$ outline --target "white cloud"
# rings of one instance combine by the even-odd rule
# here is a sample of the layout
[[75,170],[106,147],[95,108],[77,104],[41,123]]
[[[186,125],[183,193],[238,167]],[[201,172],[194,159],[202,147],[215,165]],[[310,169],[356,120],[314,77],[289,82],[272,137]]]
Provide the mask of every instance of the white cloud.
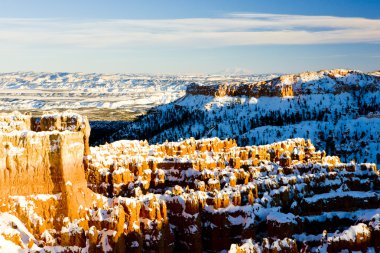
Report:
[[154,20],[81,20],[53,19],[0,19],[0,45],[17,46],[60,46],[100,48],[157,47],[155,46],[203,48],[244,45],[275,44],[328,44],[351,43],[380,43],[380,20],[350,17],[314,16],[243,13],[242,13],[236,13],[220,18],[205,18]]

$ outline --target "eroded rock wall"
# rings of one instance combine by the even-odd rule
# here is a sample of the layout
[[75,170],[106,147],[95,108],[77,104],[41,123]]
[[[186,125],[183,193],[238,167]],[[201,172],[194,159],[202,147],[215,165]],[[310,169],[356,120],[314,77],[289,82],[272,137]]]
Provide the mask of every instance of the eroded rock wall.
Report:
[[[80,175],[83,170],[83,156],[84,146],[82,133],[68,132],[63,133],[57,132],[44,132],[21,131],[9,133],[0,134],[0,197],[6,197],[10,195],[47,194],[55,194],[63,191],[65,186],[66,181],[77,180],[82,176],[82,184],[85,184],[84,175]],[[66,163],[70,160],[70,164]]]
[[46,114],[39,118],[28,115],[24,115],[17,113],[0,115],[0,124],[2,131],[0,135],[0,198],[5,201],[11,195],[18,195],[25,196],[39,194],[57,194],[62,193],[62,208],[64,216],[77,217],[79,206],[88,202],[85,196],[91,197],[91,192],[87,187],[84,169],[84,157],[89,153],[88,140],[90,131],[87,118],[74,113],[64,112],[66,113]]

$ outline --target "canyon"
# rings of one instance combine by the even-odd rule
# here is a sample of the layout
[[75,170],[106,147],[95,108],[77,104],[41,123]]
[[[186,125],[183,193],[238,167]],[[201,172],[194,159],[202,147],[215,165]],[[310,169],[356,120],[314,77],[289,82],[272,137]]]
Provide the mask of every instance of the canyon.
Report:
[[166,142],[154,145],[144,141],[133,141],[123,140],[99,146],[89,147],[90,126],[86,117],[72,112],[48,113],[38,117],[16,113],[1,115],[2,160],[1,164],[0,251],[7,252],[224,252],[297,252],[308,249],[314,252],[338,252],[342,250],[379,250],[380,212],[380,178],[375,163],[342,163],[338,157],[326,155],[325,151],[320,151],[308,140],[297,138],[266,145],[238,146],[236,140],[212,138],[198,140],[191,138],[176,142]]
[[[0,252],[268,252],[344,252],[349,251],[380,252],[380,180],[378,168],[380,164],[380,95],[380,78],[377,72],[367,73],[351,70],[337,69],[278,76],[202,77],[162,77],[68,73],[47,74],[29,73],[8,73],[0,76],[0,84],[7,92],[34,93],[44,90],[39,99],[44,100],[45,107],[40,103],[28,105],[28,101],[21,102],[22,112],[0,113]],[[81,97],[91,93],[91,99],[83,103],[85,115],[93,107],[92,100],[102,96],[101,103],[116,95],[115,103],[105,105],[107,110],[117,109],[122,111],[110,115],[117,117],[130,109],[119,102],[141,98],[141,107],[135,111],[144,114],[131,121],[110,121],[108,117],[97,121],[72,111],[62,111],[68,106],[62,106],[56,111],[48,98],[64,94],[62,105],[77,107]],[[3,99],[4,111],[12,110],[19,100]],[[152,92],[158,92],[157,96],[165,99],[145,104],[143,96],[151,96]],[[71,95],[78,102],[65,102]],[[81,90],[70,94],[69,89]]]

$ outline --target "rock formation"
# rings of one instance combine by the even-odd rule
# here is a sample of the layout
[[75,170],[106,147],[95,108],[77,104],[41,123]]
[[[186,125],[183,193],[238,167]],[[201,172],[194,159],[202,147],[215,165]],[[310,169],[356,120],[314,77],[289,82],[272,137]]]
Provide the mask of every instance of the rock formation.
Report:
[[[79,207],[89,206],[93,193],[88,189],[84,171],[84,157],[89,153],[88,139],[90,131],[87,118],[81,116],[77,114],[67,112],[60,114],[46,114],[39,118],[35,118],[30,115],[22,115],[17,113],[10,115],[5,114],[0,116],[0,123],[2,131],[0,135],[0,197],[2,205],[2,210],[12,210],[22,217],[29,215],[26,210],[20,210],[25,207],[26,209],[35,208],[45,220],[54,219],[59,220],[58,215],[62,217],[79,218],[78,211]],[[56,201],[51,203],[51,207],[60,211],[50,210],[38,196],[50,196]],[[36,223],[28,220],[32,226],[46,226],[41,223]],[[28,197],[20,200],[19,195]],[[39,231],[41,228],[33,228]],[[36,198],[26,196],[37,196]]]
[[341,163],[338,157],[326,156],[325,152],[317,151],[309,139],[292,139],[267,145],[239,147],[233,139],[221,140],[217,138],[197,140],[192,138],[181,141],[150,145],[145,141],[121,141],[89,148],[87,143],[89,130],[86,118],[72,113],[45,115],[38,119],[28,115],[3,115],[0,119],[2,129],[0,147],[1,159],[0,251],[21,250],[53,252],[241,252],[335,252],[343,250],[379,250],[380,178],[375,164]]

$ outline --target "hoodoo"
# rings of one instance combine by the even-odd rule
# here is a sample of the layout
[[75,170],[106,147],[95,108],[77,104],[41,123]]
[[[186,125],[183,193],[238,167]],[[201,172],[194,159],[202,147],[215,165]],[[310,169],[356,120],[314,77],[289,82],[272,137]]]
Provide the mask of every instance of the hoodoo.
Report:
[[24,251],[39,252],[187,252],[297,252],[306,248],[322,251],[334,252],[344,250],[379,250],[377,239],[379,233],[380,179],[375,164],[341,163],[340,159],[317,150],[309,140],[298,138],[266,145],[239,147],[235,140],[213,138],[198,140],[192,138],[181,141],[150,145],[145,141],[129,141],[125,140],[90,148],[88,144],[90,129],[86,118],[75,113],[63,112],[34,117],[17,113],[0,116],[1,183],[0,188],[0,252]]

